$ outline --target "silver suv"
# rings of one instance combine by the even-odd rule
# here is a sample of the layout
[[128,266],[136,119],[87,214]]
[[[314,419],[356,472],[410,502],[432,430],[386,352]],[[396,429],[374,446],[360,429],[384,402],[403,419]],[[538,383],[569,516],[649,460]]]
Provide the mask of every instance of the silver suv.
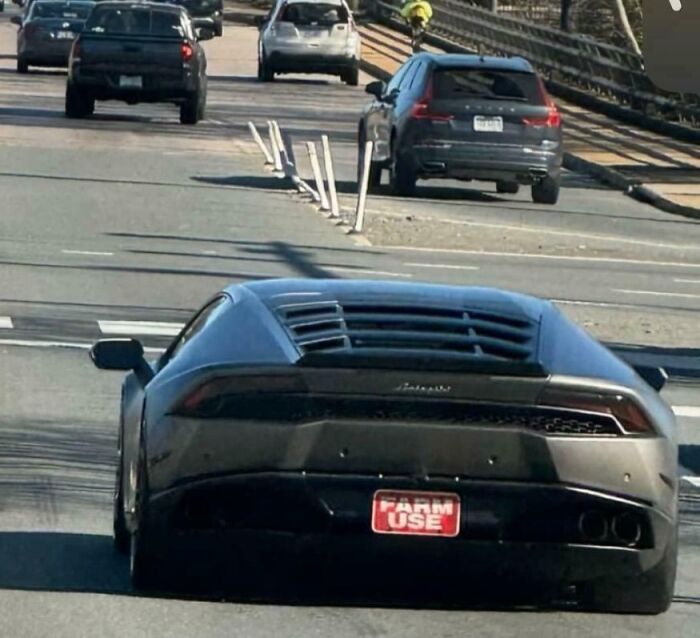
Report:
[[273,81],[275,73],[321,73],[337,75],[348,85],[356,86],[358,82],[361,40],[346,0],[279,0],[266,19],[261,22],[258,50],[258,78],[263,81]]

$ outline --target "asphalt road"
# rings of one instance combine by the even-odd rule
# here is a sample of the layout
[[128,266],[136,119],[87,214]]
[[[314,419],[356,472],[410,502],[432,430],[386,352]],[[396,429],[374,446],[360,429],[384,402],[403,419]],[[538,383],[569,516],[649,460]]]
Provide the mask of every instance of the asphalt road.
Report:
[[[65,78],[61,71],[14,74],[14,28],[7,22],[14,8],[0,15],[0,358],[0,636],[428,636],[700,636],[700,513],[694,475],[700,473],[700,400],[697,379],[674,379],[665,394],[679,415],[683,488],[680,567],[675,603],[669,613],[654,618],[504,611],[442,610],[426,588],[426,609],[409,600],[388,605],[381,592],[356,599],[268,596],[262,602],[239,595],[232,600],[138,597],[130,591],[126,562],[114,554],[108,534],[120,375],[94,372],[84,349],[103,334],[135,334],[154,350],[212,293],[228,282],[271,276],[387,278],[504,285],[553,297],[603,339],[639,346],[635,351],[670,363],[696,359],[700,341],[698,324],[700,265],[700,226],[638,204],[579,175],[568,175],[561,205],[550,209],[536,208],[522,195],[504,198],[455,184],[424,186],[419,200],[396,200],[383,195],[370,199],[369,219],[386,220],[384,230],[369,227],[371,243],[344,234],[263,167],[260,154],[247,133],[247,121],[275,118],[293,137],[300,173],[309,177],[301,142],[327,131],[333,140],[343,206],[352,207],[355,169],[354,132],[364,93],[323,78],[284,79],[263,87],[255,81],[255,30],[228,26],[225,37],[208,43],[211,76],[208,119],[194,128],[178,125],[175,107],[99,104],[94,119],[68,122],[61,113]],[[431,245],[424,236],[431,228],[406,231],[400,217],[433,217],[435,229],[461,221],[470,224],[465,243],[457,248],[436,229]],[[310,564],[324,583],[343,576]],[[539,234],[547,239],[533,247],[529,239]],[[495,225],[507,240],[488,235]],[[436,563],[436,576],[450,568]]]

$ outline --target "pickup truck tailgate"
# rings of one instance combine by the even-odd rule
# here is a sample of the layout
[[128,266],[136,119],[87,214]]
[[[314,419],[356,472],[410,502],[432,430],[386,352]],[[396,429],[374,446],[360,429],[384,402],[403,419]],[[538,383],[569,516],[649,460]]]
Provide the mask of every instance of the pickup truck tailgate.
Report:
[[81,69],[82,73],[100,72],[148,76],[153,75],[182,76],[184,69],[182,51],[183,41],[173,38],[133,37],[105,37],[83,34],[81,41]]

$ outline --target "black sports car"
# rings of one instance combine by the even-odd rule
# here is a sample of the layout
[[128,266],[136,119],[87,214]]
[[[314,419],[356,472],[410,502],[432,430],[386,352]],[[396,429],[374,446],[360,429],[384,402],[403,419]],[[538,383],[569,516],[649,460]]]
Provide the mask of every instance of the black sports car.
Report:
[[432,554],[474,579],[481,568],[506,580],[512,571],[532,582],[562,585],[572,605],[601,610],[659,614],[668,608],[673,593],[677,547],[677,457],[674,416],[655,388],[546,301],[494,289],[359,281],[277,279],[228,287],[204,305],[155,364],[145,362],[141,344],[133,339],[100,340],[90,353],[98,368],[132,370],[123,383],[114,523],[116,547],[131,554],[132,579],[138,588],[153,585],[168,539],[225,538],[230,546],[255,533],[284,534],[407,556]]

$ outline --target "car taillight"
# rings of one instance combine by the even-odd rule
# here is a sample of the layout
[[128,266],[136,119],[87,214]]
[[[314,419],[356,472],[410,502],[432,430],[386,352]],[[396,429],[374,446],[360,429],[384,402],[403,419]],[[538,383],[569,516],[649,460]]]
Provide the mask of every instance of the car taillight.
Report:
[[34,23],[28,23],[24,28],[24,33],[25,37],[31,37],[35,35],[40,30],[38,25]]
[[433,97],[433,83],[432,78],[429,78],[423,95],[419,100],[414,103],[410,112],[410,118],[418,120],[441,121],[449,121],[454,119],[454,115],[450,114],[436,112],[431,110],[431,104]]
[[191,45],[187,43],[183,43],[181,46],[181,56],[183,61],[188,61],[192,58],[194,53],[193,49]]
[[557,128],[561,127],[561,116],[556,105],[548,93],[541,79],[537,78],[538,91],[544,104],[548,109],[548,115],[541,117],[527,117],[522,120],[526,126],[538,127]]
[[76,39],[73,43],[71,48],[70,59],[74,62],[80,61],[81,51],[81,46],[80,41]]
[[654,434],[654,429],[650,418],[634,399],[618,394],[609,394],[571,390],[564,388],[544,388],[537,402],[540,406],[597,414],[608,415],[614,418],[626,433],[641,434]]

